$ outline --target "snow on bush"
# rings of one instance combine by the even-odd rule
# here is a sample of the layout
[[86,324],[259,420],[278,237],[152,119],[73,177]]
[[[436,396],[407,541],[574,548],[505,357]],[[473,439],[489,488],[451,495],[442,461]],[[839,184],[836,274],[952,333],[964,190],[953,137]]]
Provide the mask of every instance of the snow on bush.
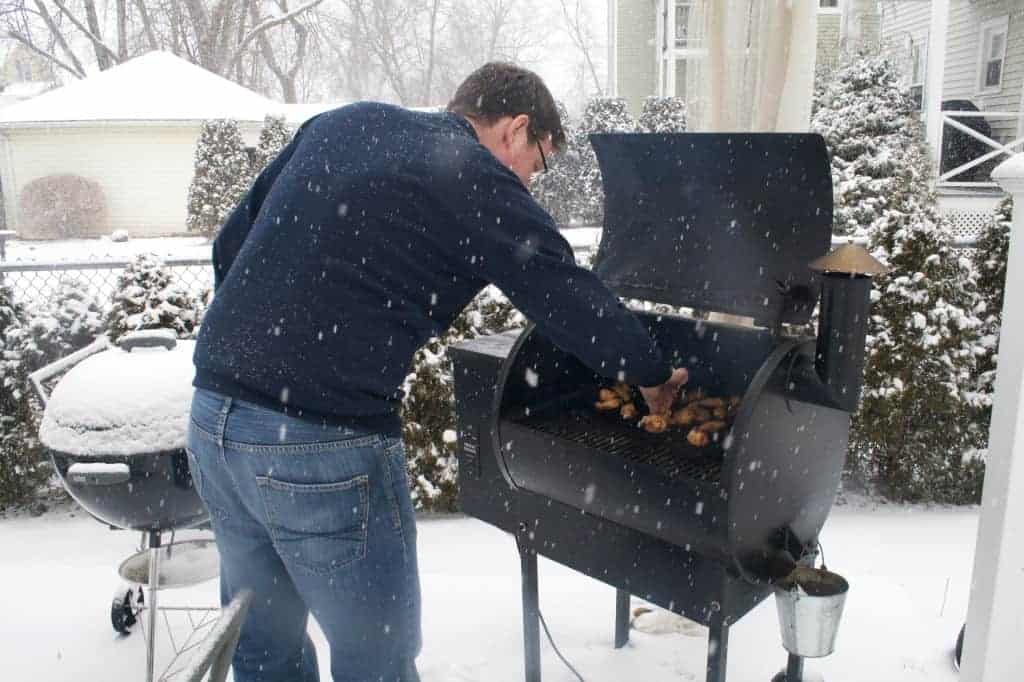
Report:
[[27,312],[21,349],[23,359],[30,372],[68,355],[86,346],[104,331],[103,313],[99,302],[87,284],[82,280],[69,276],[65,276],[60,279],[56,288],[44,302]]
[[455,511],[457,499],[456,427],[453,370],[448,351],[453,344],[480,336],[523,327],[523,317],[498,290],[490,286],[477,296],[442,336],[432,339],[415,354],[410,371],[403,385],[405,396],[402,409],[403,436],[408,462],[413,501],[418,510]]
[[680,97],[661,97],[649,96],[644,101],[638,123],[640,131],[650,133],[672,133],[685,132],[688,124],[686,103]]
[[155,254],[140,254],[129,263],[119,277],[106,322],[106,330],[111,340],[116,342],[125,333],[141,330],[162,328],[171,329],[181,338],[190,338],[198,324],[200,305]]
[[603,191],[600,172],[595,154],[589,142],[589,135],[595,133],[622,132],[635,132],[639,130],[637,122],[629,113],[625,100],[618,98],[595,98],[588,103],[579,122],[571,122],[560,106],[567,139],[566,150],[552,158],[549,172],[538,177],[534,182],[533,192],[539,202],[554,218],[557,223],[564,226],[575,224],[600,225],[603,220]]
[[31,181],[21,191],[19,205],[21,225],[25,235],[33,238],[58,239],[94,234],[104,228],[107,216],[106,200],[101,185],[91,180],[74,174],[57,174],[42,177]]
[[26,502],[49,475],[50,469],[44,460],[36,436],[37,425],[30,400],[27,385],[28,372],[21,353],[25,330],[20,321],[25,312],[14,302],[12,291],[0,280],[0,507]]
[[254,175],[262,171],[280,152],[290,141],[294,131],[287,126],[285,117],[267,115],[264,120],[264,124],[260,134],[259,141],[256,149]]
[[859,480],[893,499],[965,503],[979,500],[982,472],[980,461],[962,456],[984,440],[978,421],[984,401],[973,386],[981,344],[982,322],[975,312],[976,275],[970,261],[955,254],[948,223],[940,216],[931,186],[931,166],[920,122],[907,95],[899,89],[897,70],[889,60],[874,56],[859,56],[838,71],[830,84],[818,90],[820,96],[812,126],[825,137],[831,152],[836,195],[835,228],[838,233],[866,235],[873,255],[892,269],[889,274],[876,278],[868,340],[863,398],[852,424],[848,471]]
[[189,230],[210,236],[216,232],[247,191],[253,178],[252,166],[236,122],[232,120],[212,120],[204,122],[194,155],[194,175],[188,191],[187,226]]
[[976,245],[971,254],[976,273],[979,298],[977,311],[982,320],[981,339],[982,351],[978,360],[978,388],[989,407],[994,391],[999,334],[1001,326],[1007,262],[1013,205],[1012,198],[1007,197],[999,205],[991,218],[983,228]]

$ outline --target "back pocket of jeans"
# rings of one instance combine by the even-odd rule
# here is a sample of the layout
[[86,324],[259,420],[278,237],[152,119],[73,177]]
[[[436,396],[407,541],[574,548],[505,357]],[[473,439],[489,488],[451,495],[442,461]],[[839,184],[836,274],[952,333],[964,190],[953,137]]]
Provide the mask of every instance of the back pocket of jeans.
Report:
[[277,551],[287,565],[293,565],[315,574],[326,575],[363,558],[366,554],[368,515],[368,476],[363,475],[335,483],[305,484],[287,482],[268,477],[258,477],[257,480],[267,513],[270,530]]

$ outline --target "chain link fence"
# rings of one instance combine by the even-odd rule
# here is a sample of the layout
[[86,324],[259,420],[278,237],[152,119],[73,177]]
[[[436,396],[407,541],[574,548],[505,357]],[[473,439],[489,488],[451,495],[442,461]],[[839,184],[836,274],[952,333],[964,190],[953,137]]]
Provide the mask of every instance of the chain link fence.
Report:
[[[0,263],[0,280],[10,287],[17,302],[27,307],[44,303],[56,289],[63,278],[73,278],[85,284],[93,295],[104,304],[110,303],[116,287],[118,278],[128,264],[127,260],[90,260],[84,261],[35,262],[31,263]],[[168,271],[195,296],[200,296],[213,286],[213,268],[209,258],[164,258],[163,262]]]

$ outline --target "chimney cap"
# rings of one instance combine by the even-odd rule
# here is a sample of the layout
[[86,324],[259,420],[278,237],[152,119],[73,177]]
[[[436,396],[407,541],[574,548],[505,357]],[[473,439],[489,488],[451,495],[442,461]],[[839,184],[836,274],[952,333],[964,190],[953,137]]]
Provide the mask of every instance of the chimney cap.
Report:
[[852,275],[875,276],[885,274],[889,272],[888,268],[870,254],[863,246],[853,243],[848,243],[839,246],[826,255],[812,261],[809,265],[811,270],[824,273],[840,273]]

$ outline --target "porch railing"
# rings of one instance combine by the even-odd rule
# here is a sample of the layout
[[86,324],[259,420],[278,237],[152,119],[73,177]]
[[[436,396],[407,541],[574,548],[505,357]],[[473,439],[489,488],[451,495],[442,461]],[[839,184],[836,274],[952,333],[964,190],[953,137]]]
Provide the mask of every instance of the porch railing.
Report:
[[[937,183],[940,188],[998,188],[997,184],[991,180],[989,174],[994,167],[1010,156],[1022,150],[1024,143],[1024,137],[1018,137],[1007,143],[1000,142],[966,125],[961,119],[983,119],[988,121],[1009,119],[1017,122],[1016,129],[1020,130],[1020,121],[1024,116],[1024,112],[978,111],[961,111],[947,110],[941,112],[942,120],[942,135],[938,152],[941,157],[946,148],[946,139],[949,127],[981,143],[988,151],[968,161],[948,170],[941,171]],[[959,177],[972,170],[976,176],[980,174],[980,178],[968,180]]]

